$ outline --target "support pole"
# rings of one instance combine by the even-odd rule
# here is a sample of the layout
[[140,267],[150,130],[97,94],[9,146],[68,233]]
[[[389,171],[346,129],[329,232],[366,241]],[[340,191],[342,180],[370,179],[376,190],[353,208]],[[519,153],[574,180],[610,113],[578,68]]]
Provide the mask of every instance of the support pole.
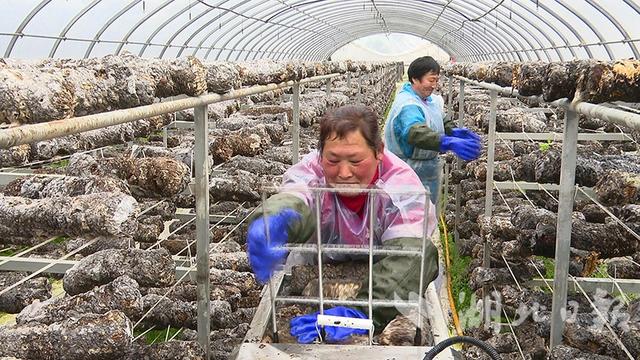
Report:
[[163,147],[166,148],[168,147],[168,126],[164,126],[162,130],[163,139],[162,137],[163,144]]
[[[374,235],[375,223],[375,201],[376,193],[369,193],[369,243],[368,266],[368,315],[369,319],[373,320],[373,251]],[[373,344],[373,330],[370,330],[368,336],[369,334],[369,345],[372,346]]]
[[459,86],[458,103],[459,101],[458,118],[458,126],[462,127],[464,124],[464,109],[465,87],[465,82],[461,80]]
[[326,95],[327,97],[331,96],[332,88],[332,86],[331,79],[327,79],[326,82],[326,88],[325,86]]
[[199,343],[205,351],[205,358],[209,359],[210,349],[209,339],[210,329],[210,309],[209,254],[209,227],[209,165],[207,160],[208,148],[208,130],[207,105],[194,107],[195,137],[195,152],[194,157],[195,175],[196,225],[197,253],[197,272],[196,276],[197,286],[197,338]]
[[300,83],[295,83],[292,87],[292,101],[293,105],[292,114],[292,125],[291,129],[292,135],[292,164],[296,164],[299,160],[299,149],[300,139],[299,135],[300,131],[299,125],[300,125]]
[[[315,190],[314,198],[315,202],[316,233],[317,255],[318,277],[318,286],[319,314],[324,316],[324,293],[323,284],[322,251],[322,237],[321,230],[322,226],[321,219],[321,207],[322,209],[321,201],[323,197],[323,193],[319,190]],[[321,327],[320,332],[322,336],[322,339],[324,339],[324,329],[325,328]]]
[[555,266],[553,288],[553,299],[551,317],[550,347],[553,347],[562,343],[562,338],[566,316],[567,293],[568,283],[568,273],[572,223],[571,225],[575,182],[578,122],[577,112],[567,107],[564,128],[564,133],[562,150],[560,182],[555,255]]
[[348,89],[349,88],[351,87],[351,83],[352,73],[350,72],[348,72],[346,76],[346,81]]
[[[270,276],[268,282],[269,295],[271,303],[271,320],[273,336],[273,341],[277,343],[279,340],[279,335],[277,325],[276,303],[277,289],[274,289],[274,281],[272,276]],[[262,188],[261,196],[262,202],[261,206],[262,206],[263,215],[265,220],[264,225],[265,233],[268,247],[271,247],[271,238],[269,228],[266,219],[269,215],[266,208],[266,203],[267,199],[266,194],[266,190]]]
[[[494,185],[493,181],[494,169],[494,156],[495,148],[496,126],[497,90],[490,90],[490,109],[489,124],[486,179],[485,196],[485,209],[484,216],[488,218],[492,216],[492,210],[493,200],[492,193]],[[483,288],[483,299],[484,313],[483,320],[485,327],[489,325],[490,321],[490,315],[489,288],[485,285]],[[484,239],[483,246],[483,257],[482,266],[489,269],[491,265],[490,258],[490,244],[487,244],[486,239]]]
[[[455,190],[455,210],[454,233],[454,241],[458,243],[459,237],[458,227],[460,223],[461,203],[462,192],[461,185],[457,183]],[[458,114],[458,127],[464,127],[464,108],[465,86],[465,82],[462,80],[460,80],[458,98],[459,105]],[[462,165],[461,159],[456,159],[456,170],[460,170]]]
[[421,250],[422,252],[420,260],[420,266],[419,283],[418,296],[417,325],[414,340],[414,345],[418,346],[422,345],[422,333],[423,317],[422,312],[424,305],[425,292],[426,288],[424,285],[425,280],[424,277],[424,271],[427,253],[427,241],[432,241],[428,237],[427,233],[428,231],[429,207],[430,203],[430,190],[426,190],[425,194],[425,198],[423,228]]
[[452,95],[453,81],[453,77],[448,77],[448,82],[447,80],[448,85],[447,98],[447,117],[453,117]]
[[492,216],[492,197],[493,183],[494,165],[495,167],[494,158],[495,148],[496,124],[497,92],[491,89],[490,94],[490,103],[489,126],[488,138],[487,161],[485,204],[485,210],[484,214],[486,218]]

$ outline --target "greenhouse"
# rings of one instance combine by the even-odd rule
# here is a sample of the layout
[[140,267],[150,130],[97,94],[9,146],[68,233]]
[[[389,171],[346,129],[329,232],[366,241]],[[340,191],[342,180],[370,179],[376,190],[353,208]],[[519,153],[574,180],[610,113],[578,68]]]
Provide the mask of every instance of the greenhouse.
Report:
[[640,0],[356,0],[6,0],[0,16],[0,359],[47,359],[516,359],[579,360],[640,359],[640,21]]

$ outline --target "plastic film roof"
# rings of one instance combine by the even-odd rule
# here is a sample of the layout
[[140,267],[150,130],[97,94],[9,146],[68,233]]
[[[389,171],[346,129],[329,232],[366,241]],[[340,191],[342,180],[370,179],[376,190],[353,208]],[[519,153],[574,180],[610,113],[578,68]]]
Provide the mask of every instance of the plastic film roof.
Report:
[[76,58],[101,56],[126,51],[145,57],[170,58],[191,55],[210,60],[249,60],[262,58],[319,60],[328,58],[339,48],[356,39],[373,34],[400,33],[415,35],[436,44],[458,61],[499,60],[536,60],[553,61],[577,58],[615,59],[640,57],[640,0],[404,0],[398,1],[366,0],[124,0],[5,0],[0,15],[0,56],[19,58],[65,57]]

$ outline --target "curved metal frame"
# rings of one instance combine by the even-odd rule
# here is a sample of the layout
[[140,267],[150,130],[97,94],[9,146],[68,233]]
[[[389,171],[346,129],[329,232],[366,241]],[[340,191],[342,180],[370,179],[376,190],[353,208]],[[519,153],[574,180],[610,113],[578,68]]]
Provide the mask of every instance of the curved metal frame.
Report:
[[[485,52],[487,48],[495,48],[496,45],[507,49],[512,49],[516,47],[516,44],[510,39],[506,37],[500,32],[493,28],[488,28],[488,33],[485,33],[487,36],[492,37],[491,41],[483,43],[487,45],[481,46],[485,48]],[[465,33],[462,33],[456,37],[456,43],[463,43],[467,42],[463,34]],[[505,54],[511,56],[511,59],[507,57],[502,57],[503,60],[511,60],[515,60],[514,54]],[[514,39],[516,43],[522,47],[523,45],[517,37]],[[433,32],[433,37],[436,38],[440,35],[438,32]],[[447,18],[447,15],[443,14],[442,13],[441,18]],[[518,58],[521,59],[517,53]],[[451,35],[454,37],[456,35]]]
[[[422,31],[423,22],[416,20],[416,16],[412,14],[410,15],[405,15],[402,23],[398,26],[394,26],[394,22],[396,21],[395,17],[388,17],[388,25],[396,32],[396,28],[406,33],[417,35]],[[358,37],[381,32],[377,23],[369,22],[360,26],[361,29],[367,26],[371,27],[365,31],[361,31],[358,33]],[[304,52],[309,50],[304,50],[304,46],[310,47],[314,44],[309,40],[311,39],[301,38],[296,42],[301,46],[292,47],[292,51],[297,52]],[[343,39],[345,38],[339,40],[334,48],[338,48],[352,40],[354,38]],[[357,20],[357,17],[344,17],[344,21],[348,23],[355,23],[351,20]],[[323,56],[327,57],[334,51],[328,50],[323,51]],[[407,26],[407,22],[405,20],[411,22],[413,26]],[[343,9],[334,9],[334,11],[343,11]],[[358,26],[359,24],[355,25],[350,25],[350,27]],[[412,30],[403,30],[408,28]],[[293,46],[293,43],[288,44]],[[473,44],[477,46],[479,44]]]
[[[52,0],[44,0],[34,8],[27,16],[18,27],[15,32],[16,34],[20,34],[26,27],[33,18]],[[16,42],[20,35],[13,35],[9,43],[5,52],[4,57],[6,58],[10,57]]]
[[132,0],[131,2],[112,17],[111,17],[109,21],[104,24],[102,28],[98,31],[94,37],[94,41],[89,45],[85,53],[84,58],[88,58],[93,50],[96,44],[100,42],[100,38],[103,33],[119,18],[131,9],[143,0]]
[[[243,34],[246,32],[254,33],[253,32],[258,29],[262,29],[267,24],[255,22],[249,23],[246,27],[241,23],[238,30],[237,20],[235,26],[228,24],[232,29],[234,28],[237,30],[229,36],[230,32],[220,32],[220,33],[213,42],[213,44],[217,44],[223,37],[228,37],[226,41],[219,48],[225,49],[229,42],[237,36],[242,34],[244,38],[247,37],[249,33],[245,36]],[[242,52],[246,51],[248,52],[253,51],[252,49],[238,48],[236,47],[241,43],[238,40],[233,47],[238,49],[236,50]],[[295,22],[291,21],[291,22],[286,21],[288,24],[297,28],[301,27],[301,21]],[[210,53],[212,49],[211,46],[204,56],[204,59],[208,59]],[[218,56],[216,56],[216,60],[218,58],[220,53],[225,50],[218,50]],[[275,25],[267,28],[276,29]],[[277,26],[278,29],[281,29],[281,26]],[[330,35],[325,35],[325,37],[330,37]],[[209,38],[207,37],[203,42]],[[270,53],[276,53],[275,51]]]
[[[456,57],[474,60],[501,59],[506,60],[543,59],[552,61],[552,55],[563,61],[564,57],[560,49],[568,49],[572,56],[577,56],[576,47],[583,49],[590,58],[594,54],[574,24],[582,22],[597,38],[611,60],[616,57],[608,41],[589,18],[573,8],[569,2],[556,1],[558,5],[573,14],[575,18],[567,19],[538,1],[514,2],[510,5],[519,9],[514,13],[512,8],[498,7],[491,14],[508,19],[498,29],[491,25],[491,15],[477,21],[469,21],[473,17],[481,17],[496,4],[487,0],[476,0],[472,2],[449,4],[443,8],[435,5],[435,1],[421,0],[406,0],[400,8],[396,2],[380,0],[375,4],[385,23],[386,29],[368,12],[361,11],[362,4],[346,0],[331,3],[305,0],[290,2],[277,0],[277,6],[264,7],[270,0],[262,0],[258,5],[244,11],[240,17],[234,9],[217,8],[221,12],[197,28],[190,30],[195,21],[205,18],[214,8],[193,1],[160,24],[142,44],[139,55],[143,56],[149,46],[163,46],[159,56],[163,58],[170,47],[179,48],[177,56],[181,56],[186,48],[194,48],[193,55],[207,48],[204,58],[209,58],[213,49],[217,51],[215,58],[219,58],[223,51],[228,50],[227,59],[246,60],[265,56],[280,59],[295,56],[307,59],[321,59],[329,57],[340,47],[359,37],[388,31],[409,34],[425,38]],[[604,16],[623,38],[621,42],[627,45],[636,58],[640,58],[639,45],[632,41],[629,32],[612,13],[593,0],[585,0],[586,4]],[[89,57],[107,29],[142,0],[130,0],[102,25],[92,39],[68,39],[89,42],[84,57]],[[34,18],[54,1],[44,0],[36,5],[22,21],[12,35],[3,56],[10,57],[18,40],[29,35],[22,33]],[[164,27],[198,4],[205,9],[201,13],[183,24],[161,45],[151,42]],[[92,0],[69,20],[55,40],[49,53],[50,58],[55,56],[70,29],[103,0]],[[120,53],[130,37],[141,27],[173,1],[167,0],[153,8],[131,27],[121,41],[101,41],[118,44],[115,53]],[[195,47],[188,44],[217,21],[227,21],[222,28],[210,30]],[[487,30],[487,35],[465,40],[466,31],[476,32]],[[237,25],[245,14],[251,18],[249,25],[239,30]],[[640,5],[632,0],[622,1],[640,15]],[[570,44],[566,36],[567,31],[580,41],[579,45]],[[437,20],[435,30],[426,35],[420,32]],[[173,44],[174,39],[187,33],[183,45]],[[455,35],[462,20],[466,20],[462,35]],[[547,23],[551,16],[562,25]],[[281,39],[282,26],[290,27]],[[229,1],[223,0],[213,7],[221,6]],[[275,19],[286,21],[275,26]],[[238,40],[238,33],[247,34]],[[217,46],[219,41],[224,41],[224,46]],[[211,46],[202,46],[211,40]],[[436,41],[438,36],[443,37],[442,41]]]
[[77,14],[73,17],[71,21],[66,25],[59,35],[60,39],[56,39],[56,40],[49,54],[49,57],[53,58],[59,46],[63,40],[70,29],[75,25],[78,20],[103,0],[94,0],[84,8]]
[[[224,11],[220,14],[220,18],[224,16],[229,15],[232,20],[236,20],[240,22],[242,32],[245,28],[242,24],[245,21],[252,21],[249,26],[256,24],[261,24],[259,26],[268,25],[259,21],[245,18],[241,16],[236,16],[232,13],[228,11]],[[186,23],[177,31],[174,34],[167,42],[165,47],[161,53],[159,57],[163,57],[164,52],[174,38],[178,36],[182,31],[190,26],[197,18],[191,18],[193,19]],[[319,35],[329,37],[317,30],[311,30],[307,28],[300,28],[298,30],[312,33],[315,35]],[[293,26],[289,24],[285,25],[281,23],[270,23],[269,25],[283,26],[289,28],[293,28]],[[216,5],[212,5],[213,7],[209,7],[201,16],[207,13],[211,10],[214,10],[214,6],[219,6],[227,1],[223,1],[222,3]],[[261,14],[260,12],[253,15],[245,15],[249,18],[261,19],[257,16]],[[238,8],[238,7],[249,3],[249,1],[244,1],[240,4],[235,4],[233,8]],[[228,41],[221,47],[225,48]],[[256,8],[255,3],[252,8]],[[261,4],[265,4],[264,2]]]
[[[630,39],[631,37],[629,33],[622,26],[608,11],[601,6],[596,3],[592,0],[586,0],[589,4],[601,13],[612,23],[625,39]],[[634,55],[636,59],[640,58],[640,54],[634,43],[629,44],[630,48]]]
[[[487,42],[483,42],[485,50],[487,47],[495,49],[494,45],[498,45],[506,49],[512,49],[516,46],[510,39],[503,36],[501,32],[496,31],[492,28],[488,28],[488,36],[492,37],[491,41]],[[465,42],[464,38],[461,35],[457,40],[457,42]],[[515,38],[514,40],[522,47],[523,46],[519,39]],[[442,14],[440,19],[448,18],[448,15]],[[439,36],[438,32],[434,32],[433,37],[435,38]],[[420,8],[416,9],[424,11],[424,10]],[[530,47],[534,44],[529,43]],[[520,36],[523,34],[518,32]],[[401,27],[404,27],[403,24],[401,24]],[[466,11],[469,9],[465,7]],[[429,38],[427,40],[433,40]],[[382,3],[379,4],[382,5]]]
[[[374,28],[374,31],[368,31],[364,33],[360,33],[359,35],[362,36],[380,32],[380,30],[376,24],[370,23]],[[402,29],[402,32],[408,32],[418,36],[422,34],[418,32],[407,31],[403,29],[407,29],[406,23],[403,22],[402,24],[399,24],[398,29]],[[299,43],[313,45],[310,39],[305,38],[301,38],[296,41]],[[329,13],[330,15],[337,11],[344,12],[344,7],[338,8],[332,6],[333,12]],[[327,57],[333,51],[325,51],[324,57]],[[292,48],[291,53],[297,53],[297,48]],[[340,44],[348,43],[350,41],[339,41]],[[352,20],[347,17],[345,21],[349,22]],[[418,8],[412,8],[419,11],[424,9]],[[408,16],[404,15],[403,21]],[[276,47],[276,45],[273,47],[275,49],[280,49]],[[377,3],[383,6],[381,2]],[[507,49],[510,47],[506,46],[504,47]],[[292,45],[291,41],[288,45]],[[353,38],[348,39],[353,41]],[[409,5],[410,4],[406,4],[405,7]],[[283,50],[282,52],[287,52]],[[497,39],[493,39],[497,41]],[[488,45],[490,46],[494,44]],[[259,50],[263,48],[261,47]],[[391,21],[391,19],[388,20]]]
[[[361,32],[359,35],[362,36],[381,32],[377,24],[369,23],[374,27],[374,31],[368,31],[364,33]],[[304,38],[297,39],[297,43],[302,44],[306,44],[312,47],[313,43],[310,39]],[[404,32],[409,32],[415,35],[422,35],[411,31],[404,30],[407,28],[406,23],[402,23],[396,28]],[[421,11],[425,9],[420,8],[416,8],[415,5],[405,4],[405,8],[412,10]],[[344,5],[338,9],[334,6],[331,8],[335,11],[330,12],[330,17],[337,10],[343,13],[344,11]],[[325,51],[324,57],[328,57],[330,55],[330,51]],[[348,43],[348,41],[342,41],[342,40],[338,42],[342,44]],[[351,18],[347,18],[343,21],[351,22]],[[274,49],[278,49],[277,45],[273,45]],[[298,49],[295,48],[291,51],[295,51]],[[405,19],[408,15],[404,14]],[[381,2],[377,3],[382,6]],[[413,27],[418,29],[421,27]],[[353,38],[349,39],[353,41]],[[293,45],[290,42],[289,45]],[[499,41],[495,39],[493,40]],[[388,20],[391,21],[391,19]],[[422,25],[422,23],[419,24]],[[396,31],[396,29],[393,30]]]
[[152,10],[138,21],[127,33],[122,39],[123,43],[118,46],[115,53],[120,54],[124,45],[125,45],[129,38],[139,27],[156,14],[172,3],[173,3],[173,0],[167,0],[163,3]]
[[[575,11],[575,9],[569,5],[558,1],[558,4],[566,9],[575,16],[582,20],[589,28],[598,38],[601,43],[605,41],[601,33],[595,28],[593,24],[589,21],[581,14]],[[609,45],[605,44],[604,47],[610,59],[614,59],[615,58],[613,54]]]
[[[225,41],[222,47],[224,48],[229,42],[230,40],[235,38],[239,34],[244,31],[250,31],[253,33],[258,30],[262,30],[262,26],[256,26],[255,29],[250,29],[253,24],[250,24],[249,27],[243,28],[239,31],[237,31]],[[301,19],[297,21],[293,21],[294,19],[290,22],[297,27],[308,25],[302,22],[305,22],[309,20],[305,19]],[[223,33],[225,34],[220,34],[217,38],[213,40],[213,44],[215,44],[219,41],[225,36],[230,33]],[[295,17],[295,14],[291,14],[286,17],[281,19],[281,22],[285,21],[289,22],[290,17]],[[209,57],[210,51],[209,49],[203,58],[207,59]],[[276,31],[274,27],[268,27],[266,30]],[[218,51],[218,55],[217,53],[216,58],[218,60],[222,51]],[[281,54],[274,49],[271,53]],[[247,51],[249,50],[241,48],[237,51]],[[231,53],[227,56],[227,60],[228,60]],[[278,31],[282,30],[279,27],[277,30]],[[282,55],[287,54],[284,51]],[[290,55],[294,55],[293,51]],[[237,45],[241,42],[237,42],[236,45]],[[259,49],[255,51],[261,51]],[[267,49],[265,52],[269,52]]]

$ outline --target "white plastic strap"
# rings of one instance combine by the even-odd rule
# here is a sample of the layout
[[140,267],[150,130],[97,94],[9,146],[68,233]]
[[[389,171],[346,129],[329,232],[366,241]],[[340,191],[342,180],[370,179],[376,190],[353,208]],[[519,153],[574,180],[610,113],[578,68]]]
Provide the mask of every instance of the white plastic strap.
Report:
[[373,331],[374,328],[373,321],[369,319],[365,319],[344,317],[325,315],[317,315],[317,326],[332,326],[357,329],[368,330]]

